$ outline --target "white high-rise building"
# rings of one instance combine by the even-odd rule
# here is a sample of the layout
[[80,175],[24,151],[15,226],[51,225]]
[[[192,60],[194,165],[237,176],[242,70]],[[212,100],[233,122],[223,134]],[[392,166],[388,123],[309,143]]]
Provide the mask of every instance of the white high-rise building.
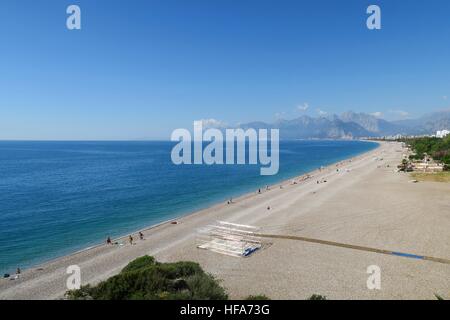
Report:
[[450,134],[450,131],[448,130],[440,130],[442,131],[437,131],[436,133],[436,137],[439,138],[443,138]]

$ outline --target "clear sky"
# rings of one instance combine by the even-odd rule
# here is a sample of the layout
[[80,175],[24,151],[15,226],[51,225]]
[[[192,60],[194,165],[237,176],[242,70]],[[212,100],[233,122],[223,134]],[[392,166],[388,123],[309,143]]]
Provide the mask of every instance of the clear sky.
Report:
[[[272,121],[278,117],[292,118],[305,114],[316,116],[320,113],[340,113],[348,110],[380,114],[389,119],[411,117],[450,107],[450,0],[392,0],[388,1],[342,0],[269,0],[84,0],[1,0],[0,8],[0,139],[169,139],[172,129],[192,126],[192,120],[212,118],[230,124],[257,120]],[[369,4],[378,4],[382,11],[382,30],[371,31],[366,28],[366,10]],[[66,27],[66,7],[71,4],[80,5],[82,29],[69,31]]]

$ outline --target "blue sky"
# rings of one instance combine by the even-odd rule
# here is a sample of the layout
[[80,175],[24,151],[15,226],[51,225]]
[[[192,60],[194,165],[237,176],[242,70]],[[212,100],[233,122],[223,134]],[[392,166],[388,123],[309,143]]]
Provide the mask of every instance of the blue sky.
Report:
[[[192,120],[217,119],[229,124],[258,120],[273,121],[278,117],[292,118],[305,114],[316,116],[321,112],[340,113],[349,110],[371,113],[378,112],[388,119],[411,117],[450,107],[450,3],[446,0],[385,1],[285,0],[136,0],[130,1],[108,0],[85,1],[45,0],[1,0],[0,8],[0,139],[168,139],[173,128],[192,127]],[[378,4],[382,11],[382,30],[372,32],[366,28],[366,8],[371,4]],[[79,5],[82,12],[82,30],[70,31],[66,28],[66,7],[71,4]]]

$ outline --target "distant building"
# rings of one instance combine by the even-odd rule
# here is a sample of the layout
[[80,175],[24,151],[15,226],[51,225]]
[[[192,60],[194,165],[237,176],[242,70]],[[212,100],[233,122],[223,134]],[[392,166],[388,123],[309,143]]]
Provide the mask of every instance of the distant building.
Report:
[[439,138],[443,138],[450,134],[450,131],[448,130],[443,130],[441,131],[437,131],[436,133],[436,137]]

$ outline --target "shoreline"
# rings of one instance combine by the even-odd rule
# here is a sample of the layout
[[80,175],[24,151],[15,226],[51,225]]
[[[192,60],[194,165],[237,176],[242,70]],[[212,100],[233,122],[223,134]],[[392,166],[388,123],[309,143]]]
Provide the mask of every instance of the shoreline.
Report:
[[[448,200],[450,184],[432,183],[410,183],[409,175],[396,172],[396,167],[401,161],[404,149],[397,143],[382,142],[377,148],[314,171],[283,180],[271,187],[268,191],[249,193],[234,199],[231,205],[223,202],[176,219],[177,225],[168,222],[143,228],[144,240],[137,239],[131,246],[123,236],[124,245],[102,245],[51,261],[36,268],[24,271],[17,281],[0,280],[0,299],[61,299],[67,290],[67,267],[75,265],[81,267],[81,285],[95,285],[120,272],[130,261],[145,255],[150,255],[160,262],[193,261],[222,282],[231,299],[241,299],[251,295],[263,294],[272,299],[306,299],[313,294],[324,295],[331,299],[434,299],[434,293],[446,298],[450,289],[450,267],[445,264],[335,246],[328,246],[320,243],[348,244],[352,247],[374,248],[381,252],[389,250],[439,258],[448,260],[450,250]],[[276,236],[271,238],[263,238],[264,247],[247,258],[233,257],[199,249],[199,231],[219,221],[256,226],[260,234]],[[382,290],[368,290],[366,286],[367,278],[367,266],[378,265],[382,271]],[[297,181],[308,174],[314,176],[301,182]],[[321,241],[309,242],[299,239],[317,239]]]
[[[131,232],[110,239],[114,242],[127,242],[128,235],[133,235],[142,232],[150,231],[162,226],[169,225],[173,222],[177,221],[201,214],[219,207],[223,206],[223,201],[213,203],[202,208],[184,213],[177,217],[162,221],[158,223],[140,228]],[[375,148],[363,152],[359,154],[330,164],[325,166],[321,167],[322,172],[317,169],[306,172],[300,175],[296,175],[286,179],[285,178],[269,186],[269,187],[290,185],[292,181],[301,179],[306,176],[312,176],[313,174],[320,173],[340,164],[353,161],[369,153],[376,151],[381,145],[381,143],[375,141],[361,140],[355,140],[358,141],[367,142],[375,144]],[[96,249],[105,246],[105,240],[104,242],[91,245],[75,251],[65,254],[40,262],[28,267],[21,269],[24,272],[35,269],[39,269],[43,266],[56,262],[61,259],[78,255],[88,251]],[[233,203],[245,200],[255,195],[255,192],[245,192],[233,199]],[[306,181],[297,181],[296,183],[299,185]],[[264,193],[265,189],[261,187],[261,193]]]

